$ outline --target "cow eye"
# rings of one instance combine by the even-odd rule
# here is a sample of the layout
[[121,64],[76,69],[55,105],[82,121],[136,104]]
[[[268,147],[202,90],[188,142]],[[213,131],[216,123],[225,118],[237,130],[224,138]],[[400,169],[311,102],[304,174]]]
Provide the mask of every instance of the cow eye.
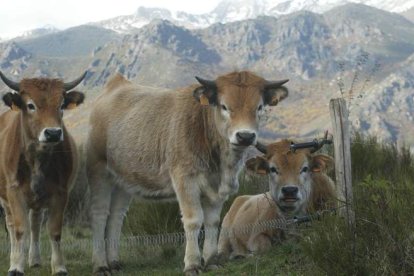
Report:
[[222,110],[227,111],[228,110],[226,106],[225,105],[221,105]]
[[34,104],[30,103],[29,104],[28,102],[27,107],[30,111],[34,111],[36,109]]
[[278,170],[274,167],[271,167],[270,170],[272,173],[279,174]]
[[308,172],[309,168],[306,166],[302,168],[301,173],[305,173]]
[[259,105],[258,110],[259,111],[261,111],[263,109],[263,105]]

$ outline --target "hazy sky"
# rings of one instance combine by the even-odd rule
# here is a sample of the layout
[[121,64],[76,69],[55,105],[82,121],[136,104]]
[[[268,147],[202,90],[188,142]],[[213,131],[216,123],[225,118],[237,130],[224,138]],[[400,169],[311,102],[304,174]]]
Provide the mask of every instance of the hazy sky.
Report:
[[202,13],[211,11],[217,4],[219,0],[199,1],[195,0],[136,0],[38,0],[0,0],[0,38],[12,37],[20,34],[24,31],[45,26],[49,24],[59,28],[65,28],[89,22],[102,20],[121,15],[126,15],[134,13],[139,6],[154,7],[163,7],[172,10],[180,10],[193,13]]

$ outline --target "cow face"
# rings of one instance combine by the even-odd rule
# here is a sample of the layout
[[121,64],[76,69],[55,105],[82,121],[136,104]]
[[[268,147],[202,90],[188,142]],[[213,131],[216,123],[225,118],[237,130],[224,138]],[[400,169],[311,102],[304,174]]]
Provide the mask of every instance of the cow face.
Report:
[[220,77],[215,81],[209,81],[197,78],[202,86],[195,89],[193,95],[202,105],[209,106],[214,109],[214,113],[215,123],[221,135],[228,140],[232,146],[238,148],[256,144],[258,133],[258,128],[260,120],[263,116],[265,106],[275,106],[288,95],[288,90],[283,85],[288,80],[273,82],[267,81],[249,72],[236,72]]
[[0,76],[9,87],[18,91],[6,93],[3,97],[3,102],[13,110],[21,112],[25,136],[30,140],[39,142],[43,144],[53,144],[64,140],[62,124],[63,109],[71,109],[82,103],[84,99],[84,94],[76,91],[67,92],[67,88],[72,88],[76,85],[83,79],[84,75],[73,83],[66,84],[57,79],[48,79],[44,78],[36,79],[24,79],[19,83],[15,83],[9,80],[0,73]]
[[269,189],[272,196],[279,207],[283,210],[294,213],[302,210],[306,207],[311,189],[312,181],[311,174],[325,171],[333,166],[333,161],[331,157],[322,154],[311,156],[309,149],[298,150],[294,152],[290,150],[290,146],[291,142],[287,140],[269,145],[265,156],[261,156],[251,159],[246,162],[246,166],[250,170],[260,174],[267,174],[269,177]]

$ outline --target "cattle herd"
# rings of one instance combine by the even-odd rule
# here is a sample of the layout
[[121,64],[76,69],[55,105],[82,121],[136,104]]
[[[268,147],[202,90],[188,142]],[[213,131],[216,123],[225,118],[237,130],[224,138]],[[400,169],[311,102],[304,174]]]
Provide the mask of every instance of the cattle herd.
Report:
[[[259,123],[264,116],[266,106],[275,106],[289,95],[285,84],[288,80],[268,81],[246,70],[220,76],[213,81],[196,77],[198,83],[176,91],[164,91],[134,85],[119,74],[115,75],[107,84],[91,110],[89,135],[86,144],[86,172],[91,193],[92,262],[94,275],[109,275],[120,268],[119,249],[122,224],[133,196],[151,200],[178,200],[186,239],[184,266],[184,275],[197,275],[203,270],[214,269],[224,260],[265,251],[283,233],[276,229],[237,231],[240,227],[297,214],[303,214],[334,206],[336,197],[332,180],[325,173],[333,167],[332,158],[309,149],[291,150],[292,141],[284,140],[266,146],[258,141]],[[78,161],[77,148],[62,120],[64,110],[74,108],[83,102],[85,94],[73,90],[85,77],[86,73],[68,84],[58,79],[39,78],[25,79],[18,82],[12,81],[0,72],[0,78],[13,91],[3,95],[3,102],[11,109],[0,115],[0,201],[5,212],[11,247],[9,275],[24,275],[27,243],[29,239],[28,262],[31,267],[40,266],[40,248],[39,239],[43,209],[49,209],[48,228],[51,246],[51,269],[53,275],[67,275],[60,245],[64,212],[70,190],[76,176]],[[220,216],[224,202],[239,190],[238,176],[243,167],[252,173],[269,175],[269,192],[262,194],[237,197],[220,225]],[[245,161],[248,147],[256,147],[265,154]],[[204,229],[204,245],[199,248],[199,233]]]

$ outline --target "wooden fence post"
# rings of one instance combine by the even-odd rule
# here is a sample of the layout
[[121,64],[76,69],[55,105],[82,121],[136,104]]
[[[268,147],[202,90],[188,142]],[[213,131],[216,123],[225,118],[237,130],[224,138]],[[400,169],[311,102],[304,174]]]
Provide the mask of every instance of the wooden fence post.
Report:
[[350,126],[348,118],[348,112],[345,100],[340,98],[330,100],[330,113],[333,131],[335,162],[336,184],[336,189],[339,200],[344,202],[346,204],[345,209],[341,208],[340,210],[340,214],[345,215],[348,225],[351,229],[354,229],[355,223],[355,214],[353,210],[352,178],[351,156],[350,139]]

